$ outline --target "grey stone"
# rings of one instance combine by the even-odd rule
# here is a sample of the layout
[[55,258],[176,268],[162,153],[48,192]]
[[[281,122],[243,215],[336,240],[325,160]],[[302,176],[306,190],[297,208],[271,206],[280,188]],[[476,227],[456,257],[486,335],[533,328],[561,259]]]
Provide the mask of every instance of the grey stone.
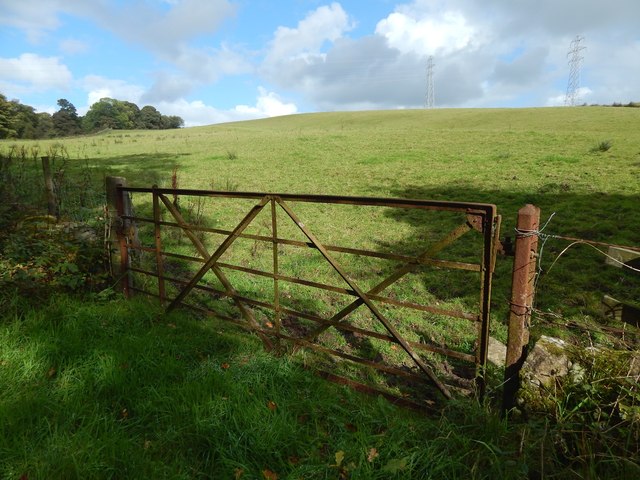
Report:
[[499,367],[504,367],[505,363],[507,347],[502,343],[492,337],[489,337],[488,352],[488,360],[495,365]]
[[553,385],[557,379],[568,375],[571,367],[571,363],[565,351],[567,347],[567,343],[560,339],[546,336],[541,336],[529,353],[521,371],[522,378],[535,385],[549,387]]

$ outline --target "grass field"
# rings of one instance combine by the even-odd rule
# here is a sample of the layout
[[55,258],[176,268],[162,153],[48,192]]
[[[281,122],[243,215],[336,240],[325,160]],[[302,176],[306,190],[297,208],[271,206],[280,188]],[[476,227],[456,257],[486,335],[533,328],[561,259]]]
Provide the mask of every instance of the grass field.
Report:
[[[310,114],[179,130],[156,132],[148,131],[112,132],[91,137],[36,143],[40,152],[45,152],[53,145],[64,145],[73,165],[88,165],[97,183],[105,175],[126,176],[131,186],[171,186],[171,172],[176,169],[180,188],[413,198],[494,203],[503,217],[503,235],[513,236],[517,209],[529,202],[541,207],[543,221],[555,212],[547,233],[627,245],[640,245],[640,180],[640,111],[632,108],[583,108],[504,109],[490,110],[423,110]],[[619,271],[602,269],[603,257],[580,245],[567,252],[551,273],[540,280],[538,308],[556,310],[572,316],[591,316],[600,311],[600,295],[606,283],[610,295],[631,299],[640,297],[640,292]],[[402,249],[406,240],[429,234],[430,218],[388,212],[349,230],[352,212],[313,211],[308,214],[332,221],[316,223],[327,242],[344,231],[348,236],[377,237],[379,242]],[[498,321],[504,320],[509,284],[509,262],[498,262],[494,301]],[[542,267],[548,267],[569,242],[549,241],[545,246]],[[239,206],[234,218],[241,218],[248,206]]]
[[[260,352],[259,342],[213,320],[203,322],[181,312],[161,317],[158,307],[140,300],[129,304],[93,296],[89,303],[65,298],[39,306],[6,299],[1,329],[0,478],[244,478],[368,478],[606,478],[635,478],[637,463],[617,458],[624,452],[637,451],[637,424],[623,440],[601,437],[597,426],[585,436],[574,432],[586,417],[571,412],[571,421],[559,426],[545,419],[509,426],[492,413],[494,407],[467,400],[455,401],[440,414],[426,418],[325,383],[310,376],[300,365],[317,361],[310,353],[280,359]],[[556,213],[544,232],[620,244],[640,246],[640,112],[637,108],[590,108],[396,111],[311,114],[169,131],[114,131],[88,137],[32,142],[2,142],[0,154],[23,148],[34,159],[27,168],[37,170],[37,156],[56,153],[58,171],[71,180],[70,196],[83,196],[77,190],[99,191],[105,175],[125,176],[131,186],[171,186],[174,171],[180,188],[390,197],[495,203],[503,218],[502,237],[513,234],[517,209],[529,202],[541,207],[543,220]],[[602,255],[580,244],[568,250],[549,268],[569,242],[551,238],[545,244],[533,334],[549,331],[578,340],[585,334],[549,325],[545,318],[591,324],[602,322],[600,300],[603,294],[638,301],[640,288],[637,274],[605,266]],[[457,225],[457,215],[294,205],[296,211],[324,242],[413,255]],[[466,310],[478,301],[477,278],[430,269],[397,286],[392,295],[424,299]],[[232,228],[253,203],[198,202],[187,197],[180,199],[183,211],[209,227]],[[492,334],[504,341],[510,282],[511,258],[498,258],[494,280]],[[315,279],[330,279],[326,265],[311,255],[283,258],[282,268],[288,275],[308,273]],[[257,267],[270,261],[271,246],[241,240],[227,259]],[[339,257],[357,280],[368,287],[392,268],[382,262],[363,263]],[[304,298],[305,308],[328,314],[341,305],[335,297],[282,288],[285,295]],[[423,334],[472,351],[474,339],[462,330],[440,329]],[[443,253],[443,258],[471,259],[477,252],[477,236]],[[232,278],[240,293],[268,295],[268,286]],[[165,239],[166,247],[189,255],[189,242],[176,233]],[[269,219],[257,217],[251,233],[269,235]],[[149,215],[149,199],[135,198],[137,215]],[[499,392],[499,370],[488,385],[493,396]],[[282,234],[300,235],[283,223]],[[410,318],[410,323],[429,322],[431,317]],[[324,340],[345,348],[339,337]],[[142,232],[143,241],[151,241],[152,231]],[[99,208],[87,212],[95,218],[102,215]]]

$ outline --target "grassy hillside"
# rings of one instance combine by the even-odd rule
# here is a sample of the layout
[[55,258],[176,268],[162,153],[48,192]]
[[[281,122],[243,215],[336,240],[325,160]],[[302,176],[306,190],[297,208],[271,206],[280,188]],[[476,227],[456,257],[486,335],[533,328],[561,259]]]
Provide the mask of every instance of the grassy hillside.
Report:
[[[497,203],[507,219],[511,219],[517,206],[526,201],[545,202],[545,194],[634,196],[640,192],[637,176],[640,160],[640,110],[628,108],[593,108],[504,109],[496,110],[423,110],[308,114],[169,131],[114,131],[106,134],[62,140],[72,159],[87,160],[96,171],[125,175],[134,185],[167,184],[173,167],[178,167],[182,186],[193,188],[220,188],[230,185],[242,191],[273,191],[357,195],[434,197]],[[608,152],[592,152],[604,140],[613,145]],[[59,140],[37,142],[43,151]],[[1,146],[6,149],[16,142],[5,142]]]
[[[117,131],[62,141],[74,165],[88,165],[99,182],[105,174],[126,176],[132,186],[171,185],[171,173],[175,168],[181,188],[401,197],[495,203],[503,217],[503,235],[512,235],[517,210],[527,202],[541,206],[543,220],[557,212],[546,233],[631,245],[640,245],[640,109],[591,107],[583,108],[413,110],[307,114],[170,131]],[[555,268],[557,279],[550,278],[547,289],[540,291],[541,307],[576,306],[579,314],[597,311],[600,292],[589,298],[583,298],[594,284],[608,283],[614,285],[612,293],[628,298],[640,298],[640,292],[617,279],[618,273],[603,273],[611,278],[600,282],[602,258],[577,246],[578,259],[571,250]],[[404,237],[423,234],[421,220],[401,218],[386,230],[397,230]],[[498,266],[498,296],[502,296],[497,308],[505,302],[508,286],[508,266]],[[550,240],[541,263],[548,267],[567,244]],[[563,292],[556,286],[574,282],[567,274],[584,270],[586,274],[577,278],[573,292]],[[60,141],[20,143],[43,152]],[[2,142],[0,148],[8,150],[16,142]],[[374,227],[361,230],[368,236]],[[382,239],[392,244],[396,239]]]
[[[125,303],[107,292],[81,299],[21,297],[3,290],[0,303],[0,478],[540,478],[546,475],[568,478],[637,478],[638,424],[637,385],[626,383],[627,370],[587,371],[585,385],[569,385],[566,397],[557,396],[557,410],[521,423],[502,421],[490,405],[500,391],[500,371],[491,378],[487,405],[465,400],[449,403],[439,416],[427,417],[397,409],[380,399],[368,399],[310,376],[300,365],[316,359],[306,352],[280,358],[263,353],[257,339],[223,327],[222,322],[197,320],[181,311],[163,316],[158,305],[139,300]],[[169,131],[115,131],[87,137],[35,142],[1,141],[0,154],[23,153],[27,160],[13,178],[40,178],[39,155],[55,155],[54,170],[66,180],[67,194],[76,200],[90,190],[100,191],[104,175],[124,175],[132,186],[170,186],[173,171],[181,188],[382,196],[495,203],[503,217],[503,235],[512,235],[517,209],[529,202],[541,206],[543,220],[556,213],[544,232],[640,246],[640,108],[589,108],[398,111],[311,114]],[[571,248],[548,270],[569,242],[551,238],[545,243],[533,336],[550,328],[545,320],[602,322],[599,302],[603,293],[630,299],[640,298],[638,275],[605,266],[602,255],[582,245]],[[414,254],[460,220],[426,213],[405,214],[295,205],[295,209],[324,241],[354,243],[400,254]],[[401,299],[405,293],[465,309],[478,300],[478,284],[434,268],[393,291]],[[0,242],[12,248],[2,253],[27,255],[46,243],[53,265],[34,259],[34,267],[64,270],[68,279],[84,281],[84,272],[71,271],[67,251],[45,229],[31,243],[5,234],[4,222]],[[504,340],[509,291],[511,259],[499,258],[494,282],[492,334]],[[206,226],[233,227],[251,202],[237,208],[210,202],[203,205]],[[271,247],[237,241],[244,251],[230,251],[231,259],[257,267],[270,261]],[[281,268],[310,272],[317,281],[329,276],[325,265],[310,256],[297,265],[283,256]],[[351,262],[345,265],[356,276],[386,276],[388,265]],[[331,296],[315,294],[304,305],[325,314],[336,310]],[[261,294],[264,286],[232,279],[240,293]],[[166,248],[186,249],[188,242],[177,234],[164,240]],[[251,228],[268,235],[270,224],[259,217]],[[183,197],[183,212],[197,213],[198,205]],[[448,345],[457,340],[473,348],[462,334],[441,339]],[[140,215],[148,213],[148,199],[135,204]],[[0,214],[14,215],[14,205],[3,205]],[[464,247],[445,254],[470,255]],[[613,412],[619,404],[630,408],[628,413]],[[99,207],[89,213],[96,219],[103,214]],[[571,333],[565,327],[555,330],[560,336]]]

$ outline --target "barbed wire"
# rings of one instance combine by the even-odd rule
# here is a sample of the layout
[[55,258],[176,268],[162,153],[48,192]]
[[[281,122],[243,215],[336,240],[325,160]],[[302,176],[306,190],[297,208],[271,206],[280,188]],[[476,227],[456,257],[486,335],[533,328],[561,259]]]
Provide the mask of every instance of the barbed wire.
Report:
[[601,254],[622,267],[640,273],[640,269],[631,266],[599,249],[596,245],[618,247],[640,252],[640,248],[636,247],[631,247],[605,243],[553,234],[548,234],[543,232],[556,214],[554,211],[549,217],[541,228],[532,230],[522,230],[515,228],[516,234],[522,238],[536,236],[542,241],[538,256],[538,275],[542,274],[542,259],[545,245],[548,239],[557,239],[571,241],[573,242],[562,250],[557,256],[547,270],[547,274],[563,254],[568,250],[575,245],[584,244],[589,246]]

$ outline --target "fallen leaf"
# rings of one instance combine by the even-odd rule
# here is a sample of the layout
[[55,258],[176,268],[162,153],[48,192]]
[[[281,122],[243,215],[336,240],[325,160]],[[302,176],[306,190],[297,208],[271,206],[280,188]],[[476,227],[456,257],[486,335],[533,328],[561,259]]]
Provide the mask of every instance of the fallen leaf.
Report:
[[271,471],[267,469],[266,469],[262,471],[263,477],[264,475],[265,480],[278,480],[278,475],[274,472]]
[[267,407],[270,409],[268,410],[275,411],[277,408],[277,404],[275,402],[271,401],[270,401],[268,402],[267,403]]
[[52,378],[56,375],[57,371],[54,367],[52,367],[48,370],[47,374],[47,378],[51,379]]
[[234,476],[235,480],[239,480],[243,475],[244,474],[244,470],[240,468],[236,468],[234,471]]
[[148,450],[151,446],[152,442],[149,440],[145,440],[144,444],[143,446],[144,450]]
[[344,459],[345,454],[344,451],[341,450],[335,453],[335,458],[336,466],[340,466],[342,463]]
[[174,328],[176,328],[176,324],[172,323],[168,323],[167,326],[170,328],[176,329]]
[[227,363],[222,363],[221,366],[222,369],[227,369],[231,366]]
[[376,448],[373,447],[369,450],[367,458],[368,462],[372,463],[374,459],[379,456],[379,455]]
[[290,456],[288,459],[289,463],[291,463],[293,465],[297,465],[299,463],[300,459],[298,457],[294,456]]
[[348,431],[352,432],[356,432],[357,431],[357,427],[351,423],[347,423],[346,425],[345,423],[345,427]]
[[392,474],[398,473],[400,471],[404,470],[407,466],[407,462],[408,456],[400,459],[391,459],[382,469],[382,471],[391,473]]

